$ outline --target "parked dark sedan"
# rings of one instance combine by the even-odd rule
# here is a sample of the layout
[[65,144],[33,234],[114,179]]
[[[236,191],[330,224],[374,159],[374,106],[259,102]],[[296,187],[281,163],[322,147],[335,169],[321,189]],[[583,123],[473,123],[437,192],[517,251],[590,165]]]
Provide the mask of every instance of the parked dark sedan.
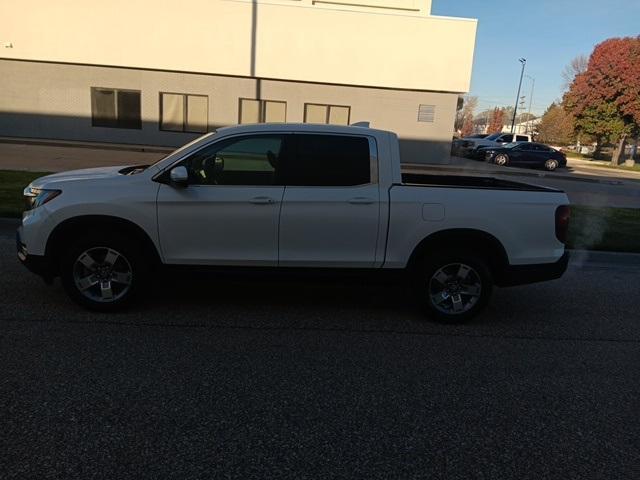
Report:
[[488,162],[494,163],[501,166],[509,165],[534,168],[542,167],[547,170],[552,171],[560,167],[566,167],[567,160],[565,154],[561,152],[543,144],[532,142],[513,142],[497,148],[492,147],[481,149],[481,153],[484,154],[484,159]]

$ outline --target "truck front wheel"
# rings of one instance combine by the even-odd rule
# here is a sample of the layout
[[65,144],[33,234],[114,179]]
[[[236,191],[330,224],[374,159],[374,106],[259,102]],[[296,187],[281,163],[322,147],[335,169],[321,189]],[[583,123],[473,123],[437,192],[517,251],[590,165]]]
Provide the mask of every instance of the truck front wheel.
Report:
[[461,323],[470,319],[477,315],[487,304],[491,294],[493,284],[490,271],[486,262],[482,259],[473,255],[458,254],[454,252],[440,252],[427,258],[418,282],[418,294],[430,317],[446,323]]
[[71,298],[77,303],[92,310],[109,311],[120,309],[130,302],[141,287],[146,270],[146,263],[138,248],[123,236],[106,232],[102,234],[93,234],[77,241],[68,248],[61,259],[61,277],[63,286]]

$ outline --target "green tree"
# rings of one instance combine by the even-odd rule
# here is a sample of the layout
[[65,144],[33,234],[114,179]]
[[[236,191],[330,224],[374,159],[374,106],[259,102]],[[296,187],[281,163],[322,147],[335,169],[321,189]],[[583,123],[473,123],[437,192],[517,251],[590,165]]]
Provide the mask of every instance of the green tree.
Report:
[[563,145],[567,145],[574,141],[574,131],[575,127],[573,118],[562,106],[553,102],[548,108],[542,117],[540,122],[537,127],[539,135],[538,139],[542,142],[547,143]]

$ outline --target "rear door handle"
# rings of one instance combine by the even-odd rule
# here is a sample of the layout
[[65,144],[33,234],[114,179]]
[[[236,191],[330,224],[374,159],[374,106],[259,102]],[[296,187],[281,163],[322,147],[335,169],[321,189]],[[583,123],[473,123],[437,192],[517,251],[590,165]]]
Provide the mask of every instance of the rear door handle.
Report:
[[255,204],[265,205],[266,204],[272,204],[275,202],[273,198],[268,197],[264,196],[257,196],[259,197],[254,197],[249,200],[250,203]]
[[374,199],[366,197],[356,197],[349,199],[348,203],[353,204],[372,204],[374,203]]

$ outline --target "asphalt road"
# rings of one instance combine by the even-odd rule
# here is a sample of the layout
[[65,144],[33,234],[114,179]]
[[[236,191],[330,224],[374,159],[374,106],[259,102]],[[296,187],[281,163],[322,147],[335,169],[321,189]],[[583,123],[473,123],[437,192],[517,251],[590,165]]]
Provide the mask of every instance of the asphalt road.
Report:
[[601,256],[591,260],[577,259],[561,281],[497,291],[487,312],[473,324],[451,327],[428,322],[406,300],[404,292],[397,286],[226,280],[209,283],[197,278],[162,281],[155,294],[128,312],[115,315],[87,313],[69,302],[57,284],[50,288],[17,264],[10,230],[0,228],[0,477],[4,479],[276,478],[449,479],[589,479],[640,478],[640,297],[638,287],[640,264],[635,257]]

